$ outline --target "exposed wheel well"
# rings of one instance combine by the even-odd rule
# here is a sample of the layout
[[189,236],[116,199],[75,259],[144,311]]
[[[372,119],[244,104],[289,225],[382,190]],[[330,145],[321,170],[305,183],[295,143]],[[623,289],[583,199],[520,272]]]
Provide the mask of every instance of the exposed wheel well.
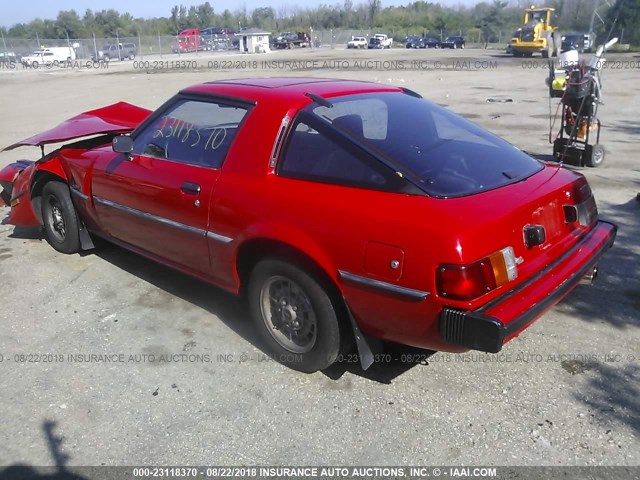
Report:
[[41,211],[41,195],[45,184],[51,181],[57,181],[67,184],[66,180],[52,173],[44,171],[40,171],[35,174],[31,187],[31,198],[34,211],[39,222],[42,224],[43,221]]

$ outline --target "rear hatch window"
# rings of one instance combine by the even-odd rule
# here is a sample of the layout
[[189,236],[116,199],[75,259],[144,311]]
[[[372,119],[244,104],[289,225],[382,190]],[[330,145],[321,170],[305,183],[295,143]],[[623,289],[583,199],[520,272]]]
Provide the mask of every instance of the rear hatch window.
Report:
[[[384,161],[409,178],[427,194],[437,197],[455,197],[469,195],[493,189],[525,179],[544,168],[541,163],[507,142],[459,116],[426,100],[405,94],[388,92],[345,96],[331,99],[332,107],[313,104],[309,107],[314,114],[329,122],[380,156]],[[351,128],[345,128],[345,122],[339,121],[348,116]]]

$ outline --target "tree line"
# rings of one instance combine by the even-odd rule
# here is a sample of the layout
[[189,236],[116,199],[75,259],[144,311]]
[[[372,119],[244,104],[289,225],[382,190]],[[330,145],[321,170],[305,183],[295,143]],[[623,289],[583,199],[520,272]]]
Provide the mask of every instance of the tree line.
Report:
[[[513,0],[509,3],[503,0],[483,1],[473,6],[449,7],[421,0],[402,6],[384,7],[381,0],[369,0],[356,4],[351,0],[343,0],[343,4],[325,5],[311,8],[298,6],[262,7],[249,11],[244,7],[234,11],[226,9],[217,13],[209,1],[195,6],[175,5],[166,17],[146,18],[135,18],[127,12],[121,13],[112,9],[97,11],[87,9],[82,16],[74,10],[60,11],[55,20],[38,18],[28,23],[20,23],[0,30],[6,37],[27,38],[58,38],[123,37],[155,35],[175,35],[183,29],[213,27],[237,29],[254,26],[274,32],[285,31],[343,29],[375,29],[397,34],[437,35],[473,33],[487,42],[498,41],[498,36],[505,41],[520,24],[524,7],[531,5],[531,0]],[[601,34],[609,32],[612,28],[614,34],[624,34],[623,41],[640,44],[640,0],[616,0],[612,7],[599,7],[597,16],[592,15],[596,1],[590,0],[552,0],[543,5],[556,8],[556,23],[563,32],[575,31],[588,32],[595,17],[594,30]]]

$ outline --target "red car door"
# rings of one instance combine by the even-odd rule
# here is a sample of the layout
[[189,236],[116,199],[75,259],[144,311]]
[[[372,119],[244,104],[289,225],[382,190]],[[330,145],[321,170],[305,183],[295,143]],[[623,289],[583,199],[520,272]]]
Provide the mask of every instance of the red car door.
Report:
[[223,160],[239,125],[247,111],[245,108],[202,99],[179,96],[162,111],[152,116],[142,129],[133,133],[133,151],[131,155],[119,154],[99,159],[95,163],[92,184],[92,194],[100,227],[114,238],[183,268],[206,275],[211,275],[208,246],[206,236],[213,193]]

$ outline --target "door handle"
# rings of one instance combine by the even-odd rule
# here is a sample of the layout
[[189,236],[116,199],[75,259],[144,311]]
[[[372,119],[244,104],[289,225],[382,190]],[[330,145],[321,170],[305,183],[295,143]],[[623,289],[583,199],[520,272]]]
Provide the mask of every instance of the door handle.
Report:
[[199,194],[201,190],[201,186],[198,184],[190,182],[184,182],[181,186],[181,191],[186,194],[193,195],[197,195]]

